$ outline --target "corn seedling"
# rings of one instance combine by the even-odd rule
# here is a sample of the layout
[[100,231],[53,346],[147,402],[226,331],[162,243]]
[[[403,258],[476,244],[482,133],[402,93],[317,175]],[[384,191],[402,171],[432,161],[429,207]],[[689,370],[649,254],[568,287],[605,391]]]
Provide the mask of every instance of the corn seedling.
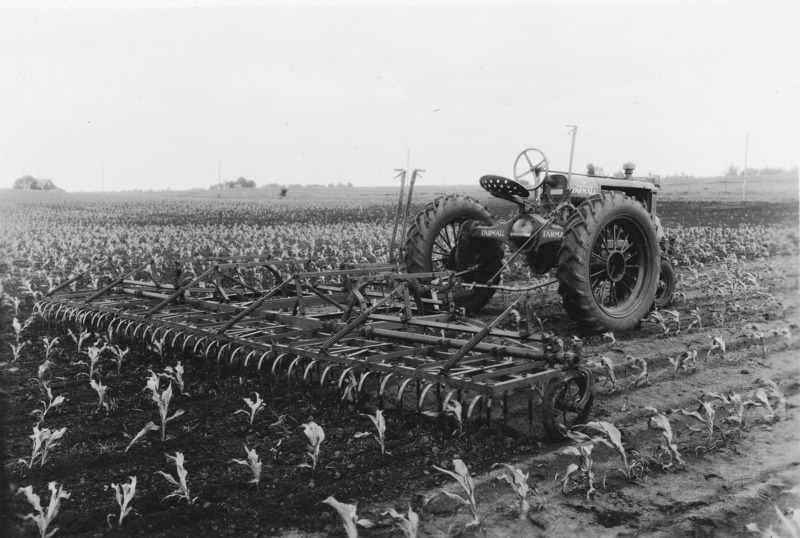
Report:
[[719,350],[724,358],[726,351],[726,345],[724,341],[721,336],[714,336],[707,332],[707,337],[711,339],[712,344],[707,353],[707,357],[711,355],[714,350]]
[[687,332],[691,330],[695,325],[702,329],[702,320],[700,311],[697,307],[690,311],[692,321],[687,328]]
[[461,505],[468,507],[471,513],[473,519],[468,526],[479,526],[480,522],[475,497],[475,485],[464,462],[460,459],[454,459],[453,462],[455,472],[434,466],[435,469],[449,475],[455,479],[466,495],[463,497],[457,494],[451,493],[443,489],[440,491],[448,497],[456,501]]
[[95,346],[91,346],[87,349],[86,353],[89,359],[89,375],[90,379],[93,378],[95,371],[96,366],[100,358],[101,354],[105,349],[104,345],[101,349]]
[[188,474],[184,467],[184,455],[180,452],[176,452],[175,456],[166,455],[166,457],[174,461],[176,465],[177,477],[177,481],[173,476],[161,471],[156,472],[162,475],[168,482],[177,488],[170,494],[163,498],[177,497],[186,500],[188,504],[193,505],[197,498],[192,498],[186,481],[186,478]]
[[744,335],[748,340],[755,340],[760,344],[762,357],[767,357],[768,346],[766,342],[767,334],[763,331],[755,324],[751,324],[746,327]]
[[694,369],[696,365],[697,350],[691,350],[680,354],[677,358],[668,357],[669,362],[673,365],[674,371],[674,377],[676,377],[680,371],[684,371],[688,376],[688,371],[690,368]]
[[409,504],[407,515],[402,515],[393,508],[381,514],[391,516],[395,522],[395,526],[401,530],[406,538],[416,538],[418,534],[419,522],[419,517]]
[[[385,444],[386,423],[381,410],[376,408],[375,416],[363,414],[362,415],[368,417],[373,423],[378,433],[373,434],[380,446],[382,455],[386,455]],[[369,432],[362,432],[355,434],[354,438],[359,438],[369,436]]]
[[590,363],[590,366],[602,369],[605,375],[606,381],[612,384],[610,393],[616,393],[619,389],[618,382],[614,370],[614,363],[608,356],[601,356],[599,362]]
[[[27,465],[30,470],[36,459],[40,457],[40,467],[42,467],[46,461],[49,451],[59,445],[62,438],[66,431],[66,427],[54,431],[47,428],[39,429],[38,425],[33,426],[33,434],[29,436],[32,441],[32,453],[31,458]],[[24,463],[24,459],[19,461]]]
[[16,362],[19,358],[21,352],[23,348],[31,342],[22,342],[15,344],[9,344],[13,354],[12,362]]
[[172,395],[172,385],[171,383],[162,393],[154,392],[152,396],[153,401],[157,404],[161,421],[161,438],[162,442],[165,441],[166,433],[166,426],[168,422],[184,414],[184,410],[180,409],[176,411],[172,416],[168,416],[168,410]]
[[45,350],[45,360],[49,360],[54,351],[55,348],[58,343],[59,339],[57,337],[50,339],[46,337],[43,337],[43,343]]
[[90,386],[95,390],[98,395],[98,411],[101,407],[105,407],[107,411],[109,408],[109,404],[105,400],[105,398],[108,387],[102,384],[102,381],[96,381],[90,378]]
[[619,343],[618,342],[613,332],[605,332],[607,333],[603,333],[602,337],[610,340],[610,345],[615,346]]
[[660,431],[666,443],[665,447],[670,460],[669,464],[661,466],[665,469],[671,467],[674,461],[682,465],[685,470],[686,464],[678,450],[678,446],[673,441],[673,433],[668,418],[664,415],[660,413],[654,407],[646,407],[644,408],[654,413],[648,421],[648,427],[652,429],[656,429]]
[[741,437],[743,428],[745,424],[744,413],[745,407],[745,403],[740,395],[736,393],[732,393],[729,397],[718,393],[708,393],[707,391],[706,396],[720,400],[727,407],[725,408],[729,416],[721,420],[721,422],[737,424],[737,436]]
[[332,495],[321,502],[329,505],[335,509],[342,519],[343,525],[347,534],[348,538],[356,538],[358,534],[357,526],[361,526],[365,528],[369,528],[374,526],[373,522],[367,519],[359,519],[356,514],[357,506],[356,504],[351,505],[337,501]]
[[126,448],[124,452],[126,452],[130,449],[132,445],[145,436],[148,432],[152,431],[156,431],[160,429],[159,426],[155,425],[151,420],[143,428],[131,441]]
[[681,329],[680,322],[680,313],[676,310],[665,310],[664,313],[666,313],[668,317],[667,322],[675,323],[676,329],[675,327],[676,334],[680,333]]
[[39,496],[33,492],[33,486],[27,486],[19,489],[19,493],[24,493],[28,502],[37,513],[31,513],[22,515],[23,520],[33,520],[39,530],[40,538],[48,538],[52,536],[57,532],[58,528],[49,529],[52,521],[58,514],[60,507],[61,499],[69,499],[71,494],[63,491],[63,486],[56,487],[56,482],[52,481],[48,485],[51,495],[50,501],[46,511],[41,507],[41,500]]
[[[530,504],[527,499],[528,494],[532,491],[528,483],[529,473],[523,473],[520,469],[512,467],[511,465],[503,463],[496,463],[493,467],[503,466],[506,470],[496,478],[499,480],[505,480],[511,487],[516,494],[520,502],[520,510],[519,519],[526,519],[530,510]],[[542,509],[544,503],[539,503],[539,509]],[[537,500],[541,498],[536,491],[536,493]]]
[[[118,519],[118,526],[121,527],[123,520],[132,510],[130,504],[136,492],[137,477],[132,476],[129,483],[119,485],[112,482],[111,487],[115,493],[115,499],[120,508],[120,511]],[[107,522],[111,528],[110,520],[114,515],[110,513],[107,517]]]
[[630,463],[627,452],[622,443],[620,431],[611,423],[604,421],[593,421],[579,427],[592,430],[599,434],[591,439],[591,441],[601,443],[615,450],[622,460],[624,468],[620,469],[627,479],[632,480],[642,476],[644,469],[643,462],[634,454]]
[[588,437],[578,432],[569,431],[567,435],[577,443],[562,450],[561,454],[574,456],[578,458],[578,462],[568,465],[562,483],[562,493],[565,494],[571,493],[567,489],[568,483],[575,483],[577,488],[586,487],[587,491],[586,497],[588,501],[596,492],[594,485],[594,478],[592,452],[595,446]]
[[51,390],[47,383],[42,383],[43,387],[47,394],[48,398],[47,402],[40,400],[44,410],[34,410],[31,414],[38,414],[40,423],[43,421],[46,415],[51,409],[55,409],[61,406],[66,401],[64,397],[60,395],[54,398]]
[[310,444],[306,445],[307,455],[312,460],[312,466],[304,462],[297,466],[299,467],[311,467],[314,472],[319,461],[320,449],[321,445],[325,438],[324,430],[317,424],[312,421],[302,425],[305,434]]
[[119,375],[121,371],[121,367],[123,362],[124,357],[129,351],[129,347],[123,350],[120,346],[114,345],[108,346],[108,348],[114,356],[117,366],[117,374]]
[[[800,537],[800,509],[792,510],[791,519],[785,516],[775,504],[774,508],[783,527],[788,534],[786,536],[789,538],[796,538]],[[762,538],[783,538],[783,535],[779,534],[773,530],[772,526],[766,529],[761,530],[756,523],[750,523],[745,526],[746,530],[752,533],[757,534]]]
[[[705,426],[706,439],[705,450],[710,451],[714,446],[713,435],[715,427],[715,420],[716,412],[712,404],[699,399],[700,407],[695,411],[681,409],[677,410],[684,415],[693,418]],[[693,431],[704,431],[701,429],[689,428]]]
[[667,321],[663,314],[660,311],[656,310],[651,312],[649,316],[646,321],[650,321],[659,325],[663,332],[662,334],[667,334],[670,329],[666,326]]
[[238,410],[233,414],[237,414],[241,413],[247,415],[249,419],[249,424],[252,425],[256,414],[264,409],[264,403],[260,396],[258,392],[255,392],[256,399],[252,400],[246,397],[243,399],[249,410]]
[[169,366],[165,367],[165,374],[162,375],[168,375],[176,384],[180,390],[181,394],[185,394],[185,383],[183,377],[184,369],[180,361],[178,361],[175,367]]
[[247,456],[247,460],[233,459],[230,461],[249,467],[254,477],[247,483],[255,483],[258,490],[262,468],[262,464],[256,451],[248,449],[246,445],[244,446]]
[[635,357],[628,354],[626,366],[641,370],[641,373],[638,374],[633,384],[638,388],[643,386],[647,386],[650,382],[647,362],[644,359]]
[[44,375],[47,371],[51,365],[51,363],[49,360],[45,360],[37,369],[37,376],[40,382],[40,383],[44,383],[43,378]]
[[[760,379],[756,380],[761,386],[754,391],[755,401],[749,400],[744,405],[749,406],[763,407],[768,413],[767,419],[770,423],[777,417],[778,421],[786,418],[786,400],[784,395],[775,382],[770,379]],[[774,398],[775,404],[771,403]],[[769,388],[769,393],[765,390]]]
[[14,307],[14,315],[17,316],[19,315],[19,305],[21,304],[21,300],[17,297],[5,294],[5,302],[10,305]]
[[146,387],[142,390],[149,390],[151,393],[151,395],[154,399],[158,394],[160,386],[160,379],[158,375],[151,371],[149,371],[150,375],[146,380]]
[[34,317],[32,316],[26,320],[24,324],[20,323],[18,319],[15,316],[12,320],[12,327],[14,331],[15,335],[16,342],[19,343],[21,339],[22,333],[33,323]]
[[68,333],[73,341],[74,341],[77,347],[77,353],[80,354],[81,352],[82,343],[92,335],[89,331],[82,331],[77,335],[70,330],[72,329],[68,329]]
[[165,349],[166,336],[162,336],[160,340],[159,340],[154,337],[152,341],[150,346],[150,350],[158,354],[159,357],[163,362]]

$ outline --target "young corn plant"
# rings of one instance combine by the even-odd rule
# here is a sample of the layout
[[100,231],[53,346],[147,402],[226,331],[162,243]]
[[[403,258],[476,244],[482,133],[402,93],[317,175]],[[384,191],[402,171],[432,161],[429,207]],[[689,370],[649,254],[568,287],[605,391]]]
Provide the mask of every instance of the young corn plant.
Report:
[[[119,528],[122,526],[123,520],[132,510],[130,504],[136,493],[137,477],[131,475],[129,483],[119,485],[112,482],[111,487],[115,493],[115,499],[120,508],[117,524]],[[111,529],[111,524],[110,520],[115,516],[112,514],[107,515],[107,523]]]
[[114,345],[107,347],[111,352],[117,365],[117,374],[120,375],[122,366],[123,360],[125,356],[129,351],[129,347],[123,350],[120,346]]
[[44,383],[43,378],[44,375],[50,367],[52,363],[48,360],[46,360],[38,367],[37,372],[37,376],[39,380],[39,381],[42,385]]
[[[40,468],[44,465],[50,450],[58,446],[66,431],[66,427],[53,431],[48,428],[39,429],[37,425],[33,427],[33,434],[29,436],[32,441],[32,453],[31,458],[27,465],[30,470],[36,459],[40,457]],[[24,459],[19,461],[24,463]]]
[[172,416],[168,416],[169,406],[172,396],[172,385],[171,383],[162,393],[154,392],[152,396],[153,401],[157,404],[161,421],[161,438],[162,442],[165,441],[166,435],[166,426],[168,422],[184,414],[184,410],[180,409],[176,411]]
[[22,333],[33,323],[34,317],[32,316],[25,321],[25,323],[21,323],[15,316],[12,320],[12,327],[14,331],[15,335],[16,342],[19,343],[21,339]]
[[732,423],[737,425],[736,433],[737,437],[741,438],[743,428],[745,424],[744,412],[745,410],[745,403],[740,395],[736,393],[731,393],[730,397],[719,393],[712,393],[706,392],[706,396],[720,400],[726,406],[725,409],[728,413],[727,417],[720,421],[724,423]]
[[104,345],[101,349],[95,346],[91,346],[85,351],[89,359],[89,378],[92,379],[94,375],[96,367],[102,353],[106,348]]
[[629,458],[625,448],[622,443],[621,434],[617,428],[611,423],[604,421],[593,421],[581,426],[581,428],[595,431],[599,434],[591,438],[591,441],[600,443],[615,450],[622,460],[623,468],[619,469],[625,476],[629,480],[634,480],[641,477],[644,472],[644,465],[642,461],[634,455],[629,463]]
[[143,428],[131,441],[125,449],[124,452],[126,452],[138,441],[151,431],[157,431],[161,428],[153,423],[155,422],[149,421]]
[[96,381],[92,378],[90,378],[90,386],[95,390],[98,395],[98,404],[97,411],[104,407],[108,412],[109,408],[109,404],[105,400],[108,387],[102,384],[102,381]]
[[700,406],[697,411],[682,409],[678,409],[679,412],[694,419],[704,425],[705,429],[689,428],[693,431],[705,431],[706,437],[705,446],[697,449],[703,449],[707,452],[713,449],[715,445],[713,437],[716,426],[715,421],[716,413],[713,404],[698,399]]
[[714,336],[707,332],[707,337],[711,339],[712,344],[707,353],[708,358],[714,350],[719,350],[724,359],[726,351],[726,345],[724,341],[721,336]]
[[28,341],[24,342],[20,342],[16,344],[9,344],[13,354],[12,362],[16,362],[19,358],[21,352],[23,348],[27,346],[31,342]]
[[189,505],[193,505],[197,497],[192,498],[186,480],[188,474],[184,466],[184,455],[180,452],[176,452],[174,456],[166,455],[166,457],[174,461],[176,465],[177,479],[170,475],[162,471],[157,471],[157,473],[162,475],[169,483],[177,488],[172,493],[164,497],[164,500],[171,497],[175,497],[186,500]]
[[166,334],[159,339],[153,338],[149,347],[151,351],[152,351],[158,354],[159,358],[163,361],[165,354],[166,348],[165,344],[166,340]]
[[657,324],[663,330],[662,334],[667,334],[670,329],[666,326],[667,320],[661,312],[655,309],[646,320]]
[[83,342],[91,336],[91,332],[87,331],[82,331],[77,335],[73,333],[71,329],[68,329],[68,333],[73,341],[74,341],[77,347],[77,353],[79,354],[81,353],[81,349]]
[[247,456],[247,460],[233,459],[230,461],[249,467],[254,477],[247,483],[255,483],[257,489],[258,489],[262,470],[262,464],[255,449],[249,450],[245,444],[244,446]]
[[668,418],[664,415],[658,412],[656,408],[647,406],[645,409],[654,412],[648,421],[648,428],[659,430],[666,443],[664,448],[669,457],[669,463],[665,465],[662,464],[662,468],[666,469],[670,467],[676,462],[686,469],[686,464],[679,451],[677,444],[673,442],[673,433]]
[[605,339],[609,339],[610,341],[610,346],[614,346],[618,345],[618,342],[613,332],[605,332],[607,333],[603,333],[602,337]]
[[[583,488],[587,489],[586,497],[588,501],[596,494],[596,490],[594,486],[594,477],[592,452],[595,446],[591,441],[584,441],[588,437],[577,432],[568,432],[568,436],[577,443],[562,450],[561,454],[574,456],[578,458],[577,463],[571,463],[566,469],[564,478],[562,480],[562,494],[568,494],[575,489]],[[576,484],[576,488],[568,491],[567,486],[571,483]]]
[[252,425],[255,417],[258,412],[262,411],[265,407],[264,402],[261,398],[258,392],[255,392],[255,398],[256,399],[252,400],[246,397],[243,399],[249,410],[238,410],[233,413],[236,414],[243,414],[248,415],[249,424]]
[[179,360],[174,367],[170,366],[166,366],[164,375],[168,375],[176,384],[181,393],[181,394],[185,394],[185,382],[183,378],[184,368]]
[[675,324],[675,328],[676,334],[680,333],[681,329],[680,322],[680,313],[676,310],[665,310],[664,313],[666,313],[668,317],[667,322]]
[[[787,518],[775,504],[774,508],[783,527],[788,534],[786,536],[789,538],[796,538],[800,537],[800,510],[796,509],[792,511],[791,519]],[[762,529],[755,523],[750,523],[744,526],[748,532],[758,534],[760,538],[783,538],[783,534],[778,534],[771,526],[766,529]]]
[[[368,417],[373,423],[378,433],[373,434],[380,446],[382,455],[386,455],[385,444],[386,423],[381,410],[376,408],[375,416],[361,414]],[[370,432],[362,432],[355,434],[354,438],[359,438],[369,436]]]
[[48,538],[54,535],[58,529],[57,527],[51,529],[50,526],[53,520],[58,514],[62,499],[69,499],[71,494],[64,491],[62,486],[56,487],[56,481],[51,481],[48,485],[51,495],[50,501],[46,510],[42,508],[40,496],[35,494],[32,486],[27,486],[19,489],[19,493],[24,493],[28,502],[37,513],[29,513],[22,516],[23,520],[33,520],[39,530],[40,538]]
[[375,526],[371,520],[358,518],[356,512],[357,508],[357,504],[348,504],[337,501],[332,495],[321,502],[327,504],[335,509],[341,518],[348,538],[357,538],[358,535],[357,526],[361,526],[365,528],[369,528]]
[[54,398],[51,390],[47,383],[43,383],[43,387],[46,392],[48,397],[48,401],[40,400],[39,403],[43,405],[43,410],[35,410],[31,413],[39,416],[39,424],[43,421],[46,415],[51,409],[54,410],[60,407],[66,400],[64,396],[60,395]]
[[[496,478],[499,480],[505,480],[511,487],[518,497],[520,504],[520,508],[519,519],[526,519],[530,510],[530,504],[527,498],[532,488],[528,485],[529,473],[524,473],[519,469],[505,463],[495,463],[492,467],[497,467],[502,465],[506,470]],[[540,497],[534,487],[534,494],[538,500]],[[540,502],[539,509],[543,507],[544,502]]]
[[762,407],[768,412],[767,419],[768,422],[779,421],[786,418],[786,398],[775,382],[770,379],[762,379],[760,378],[756,381],[762,386],[755,390],[754,395],[756,399],[755,401],[748,400],[744,405],[751,406]]
[[312,421],[302,425],[305,434],[310,444],[306,445],[307,455],[313,463],[310,465],[305,462],[298,465],[298,467],[311,467],[314,472],[319,461],[321,443],[325,440],[325,434],[323,429],[319,425]]
[[473,519],[466,527],[479,526],[481,523],[478,512],[475,497],[475,485],[464,462],[460,459],[454,459],[453,462],[455,472],[434,466],[435,469],[449,475],[455,479],[465,494],[464,498],[460,495],[451,493],[443,489],[440,491],[461,505],[465,506],[469,509]]
[[626,366],[632,368],[641,370],[632,384],[637,388],[647,386],[650,382],[647,362],[643,359],[628,355]]
[[680,356],[674,358],[668,357],[669,362],[673,365],[673,374],[675,378],[680,371],[684,371],[687,376],[689,371],[689,370],[696,368],[696,362],[697,350],[691,350],[678,355]]
[[43,340],[43,345],[45,349],[45,360],[48,361],[54,352],[55,348],[58,344],[59,338],[55,337],[51,339],[47,338],[48,337],[43,337],[42,342]]
[[403,515],[397,512],[394,508],[390,508],[387,512],[383,512],[382,515],[388,515],[392,517],[395,523],[395,527],[401,530],[405,538],[417,538],[419,530],[419,516],[409,505],[407,515]]
[[619,385],[614,370],[614,364],[611,358],[602,355],[599,362],[590,363],[590,366],[602,369],[605,375],[606,382],[610,382],[612,386],[610,392],[613,394],[619,390]]
[[699,308],[695,307],[694,309],[690,311],[691,320],[692,320],[687,328],[687,332],[691,330],[695,325],[699,328],[703,328],[702,321],[701,313]]

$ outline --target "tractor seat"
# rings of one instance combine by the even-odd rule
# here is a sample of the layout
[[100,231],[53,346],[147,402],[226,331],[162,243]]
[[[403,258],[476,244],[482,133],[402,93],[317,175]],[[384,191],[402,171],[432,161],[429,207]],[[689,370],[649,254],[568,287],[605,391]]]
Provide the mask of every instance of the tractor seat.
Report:
[[493,175],[484,175],[479,181],[482,188],[491,194],[500,197],[517,196],[523,198],[529,197],[530,193],[526,188],[515,180]]

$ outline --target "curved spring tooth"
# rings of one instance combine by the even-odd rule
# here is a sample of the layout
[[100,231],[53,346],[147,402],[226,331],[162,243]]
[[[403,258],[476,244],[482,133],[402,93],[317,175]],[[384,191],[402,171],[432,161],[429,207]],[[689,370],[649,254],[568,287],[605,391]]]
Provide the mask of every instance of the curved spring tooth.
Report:
[[386,387],[389,380],[394,374],[392,373],[382,375],[379,383],[378,398],[378,408],[383,409],[383,399],[384,401]]
[[220,348],[217,354],[217,361],[218,365],[221,361],[221,358],[226,349],[232,344],[230,342],[220,347]]
[[348,373],[352,371],[356,367],[350,367],[345,369],[344,369],[338,380],[337,386],[340,392],[343,390],[342,386],[346,377]]
[[294,369],[300,362],[304,358],[301,356],[297,356],[290,364],[287,370],[286,375],[287,384],[291,389],[291,374]]
[[420,394],[417,404],[417,410],[420,415],[420,419],[423,408],[424,401],[427,395],[430,390],[434,385],[434,383],[426,383]]
[[207,337],[202,337],[198,339],[197,339],[192,351],[194,355],[197,355],[198,354],[197,349],[198,351],[198,348],[203,341],[207,339]]
[[216,345],[219,345],[219,341],[215,340],[211,340],[207,345],[203,356],[205,361],[209,361],[209,355],[212,347]]
[[[197,336],[193,334],[189,333],[185,333],[185,335],[181,348],[181,352],[184,353],[186,352],[186,347],[189,341],[193,338],[197,341]],[[195,353],[194,349],[193,351],[193,355]]]
[[[143,322],[139,322],[134,330],[133,335],[133,339],[136,340],[137,338],[137,334],[141,328],[142,329],[144,326],[146,332],[147,327]],[[144,335],[143,333],[142,340],[143,342],[144,340]]]
[[257,367],[257,371],[261,371],[262,366],[263,362],[272,352],[273,351],[265,351],[261,356],[258,362]]
[[319,363],[319,361],[315,359],[312,359],[309,363],[304,370],[303,378],[304,382],[310,384],[309,374],[311,370],[315,365]]
[[242,346],[237,346],[232,352],[228,358],[228,362],[230,366],[234,366],[234,361],[237,354],[244,349]]
[[176,333],[171,342],[170,346],[173,350],[176,349],[176,342],[179,337],[184,333],[180,331],[176,331]]
[[323,389],[325,388],[325,379],[327,378],[328,374],[331,370],[337,366],[336,364],[330,364],[324,369],[322,374],[320,377],[320,388]]
[[242,368],[245,369],[247,368],[251,357],[258,352],[256,351],[258,350],[252,349],[246,356],[243,362]]
[[288,353],[282,353],[277,356],[277,357],[272,364],[271,371],[272,375],[276,377],[277,379],[277,375],[276,371],[278,366],[284,357],[288,356]]
[[481,400],[485,396],[481,395],[476,395],[472,400],[468,408],[467,416],[467,420],[471,422],[473,421],[473,414],[475,407]]
[[358,393],[361,394],[363,393],[364,386],[367,379],[369,375],[373,374],[376,372],[368,371],[364,371],[360,376],[357,387]]
[[[173,330],[172,328],[167,328],[162,339],[165,343],[166,344],[168,336]],[[172,348],[171,344],[170,347],[171,348]]]
[[440,413],[445,414],[447,410],[450,401],[453,396],[457,391],[457,389],[453,389],[448,392],[445,397],[442,401],[442,405],[440,409]]
[[98,311],[95,315],[92,316],[92,320],[91,323],[96,329],[99,327],[98,323],[98,319],[102,318],[103,312]]
[[408,385],[413,379],[411,378],[407,378],[402,382],[398,388],[397,395],[397,407],[401,414],[403,410],[403,394],[405,390]]
[[[142,334],[142,341],[147,341],[147,335],[149,331],[154,328],[151,326],[145,326],[144,332]],[[155,329],[150,337],[150,340],[149,340],[151,344],[155,343],[157,337],[158,329]]]

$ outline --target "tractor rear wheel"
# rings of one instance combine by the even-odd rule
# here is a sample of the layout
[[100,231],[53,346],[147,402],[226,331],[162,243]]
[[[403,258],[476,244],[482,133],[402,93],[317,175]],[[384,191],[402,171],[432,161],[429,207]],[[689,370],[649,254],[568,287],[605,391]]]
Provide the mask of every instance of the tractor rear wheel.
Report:
[[[494,223],[491,214],[476,200],[470,197],[458,195],[447,195],[433,201],[414,217],[406,236],[404,260],[409,273],[419,272],[462,271],[476,265],[475,270],[462,276],[464,282],[478,282],[484,284],[498,272],[502,266],[503,251],[501,243],[495,240],[470,237],[460,231],[472,227],[476,221],[487,225]],[[494,294],[494,289],[475,288],[471,290],[463,289],[455,292],[456,307],[472,312],[477,312],[486,305]],[[500,281],[498,276],[492,283]]]
[[647,314],[654,301],[660,270],[660,249],[654,220],[641,203],[620,192],[608,191],[590,198],[578,206],[567,222],[558,258],[559,293],[562,297],[565,310],[579,325],[582,332],[624,331],[634,328]]

